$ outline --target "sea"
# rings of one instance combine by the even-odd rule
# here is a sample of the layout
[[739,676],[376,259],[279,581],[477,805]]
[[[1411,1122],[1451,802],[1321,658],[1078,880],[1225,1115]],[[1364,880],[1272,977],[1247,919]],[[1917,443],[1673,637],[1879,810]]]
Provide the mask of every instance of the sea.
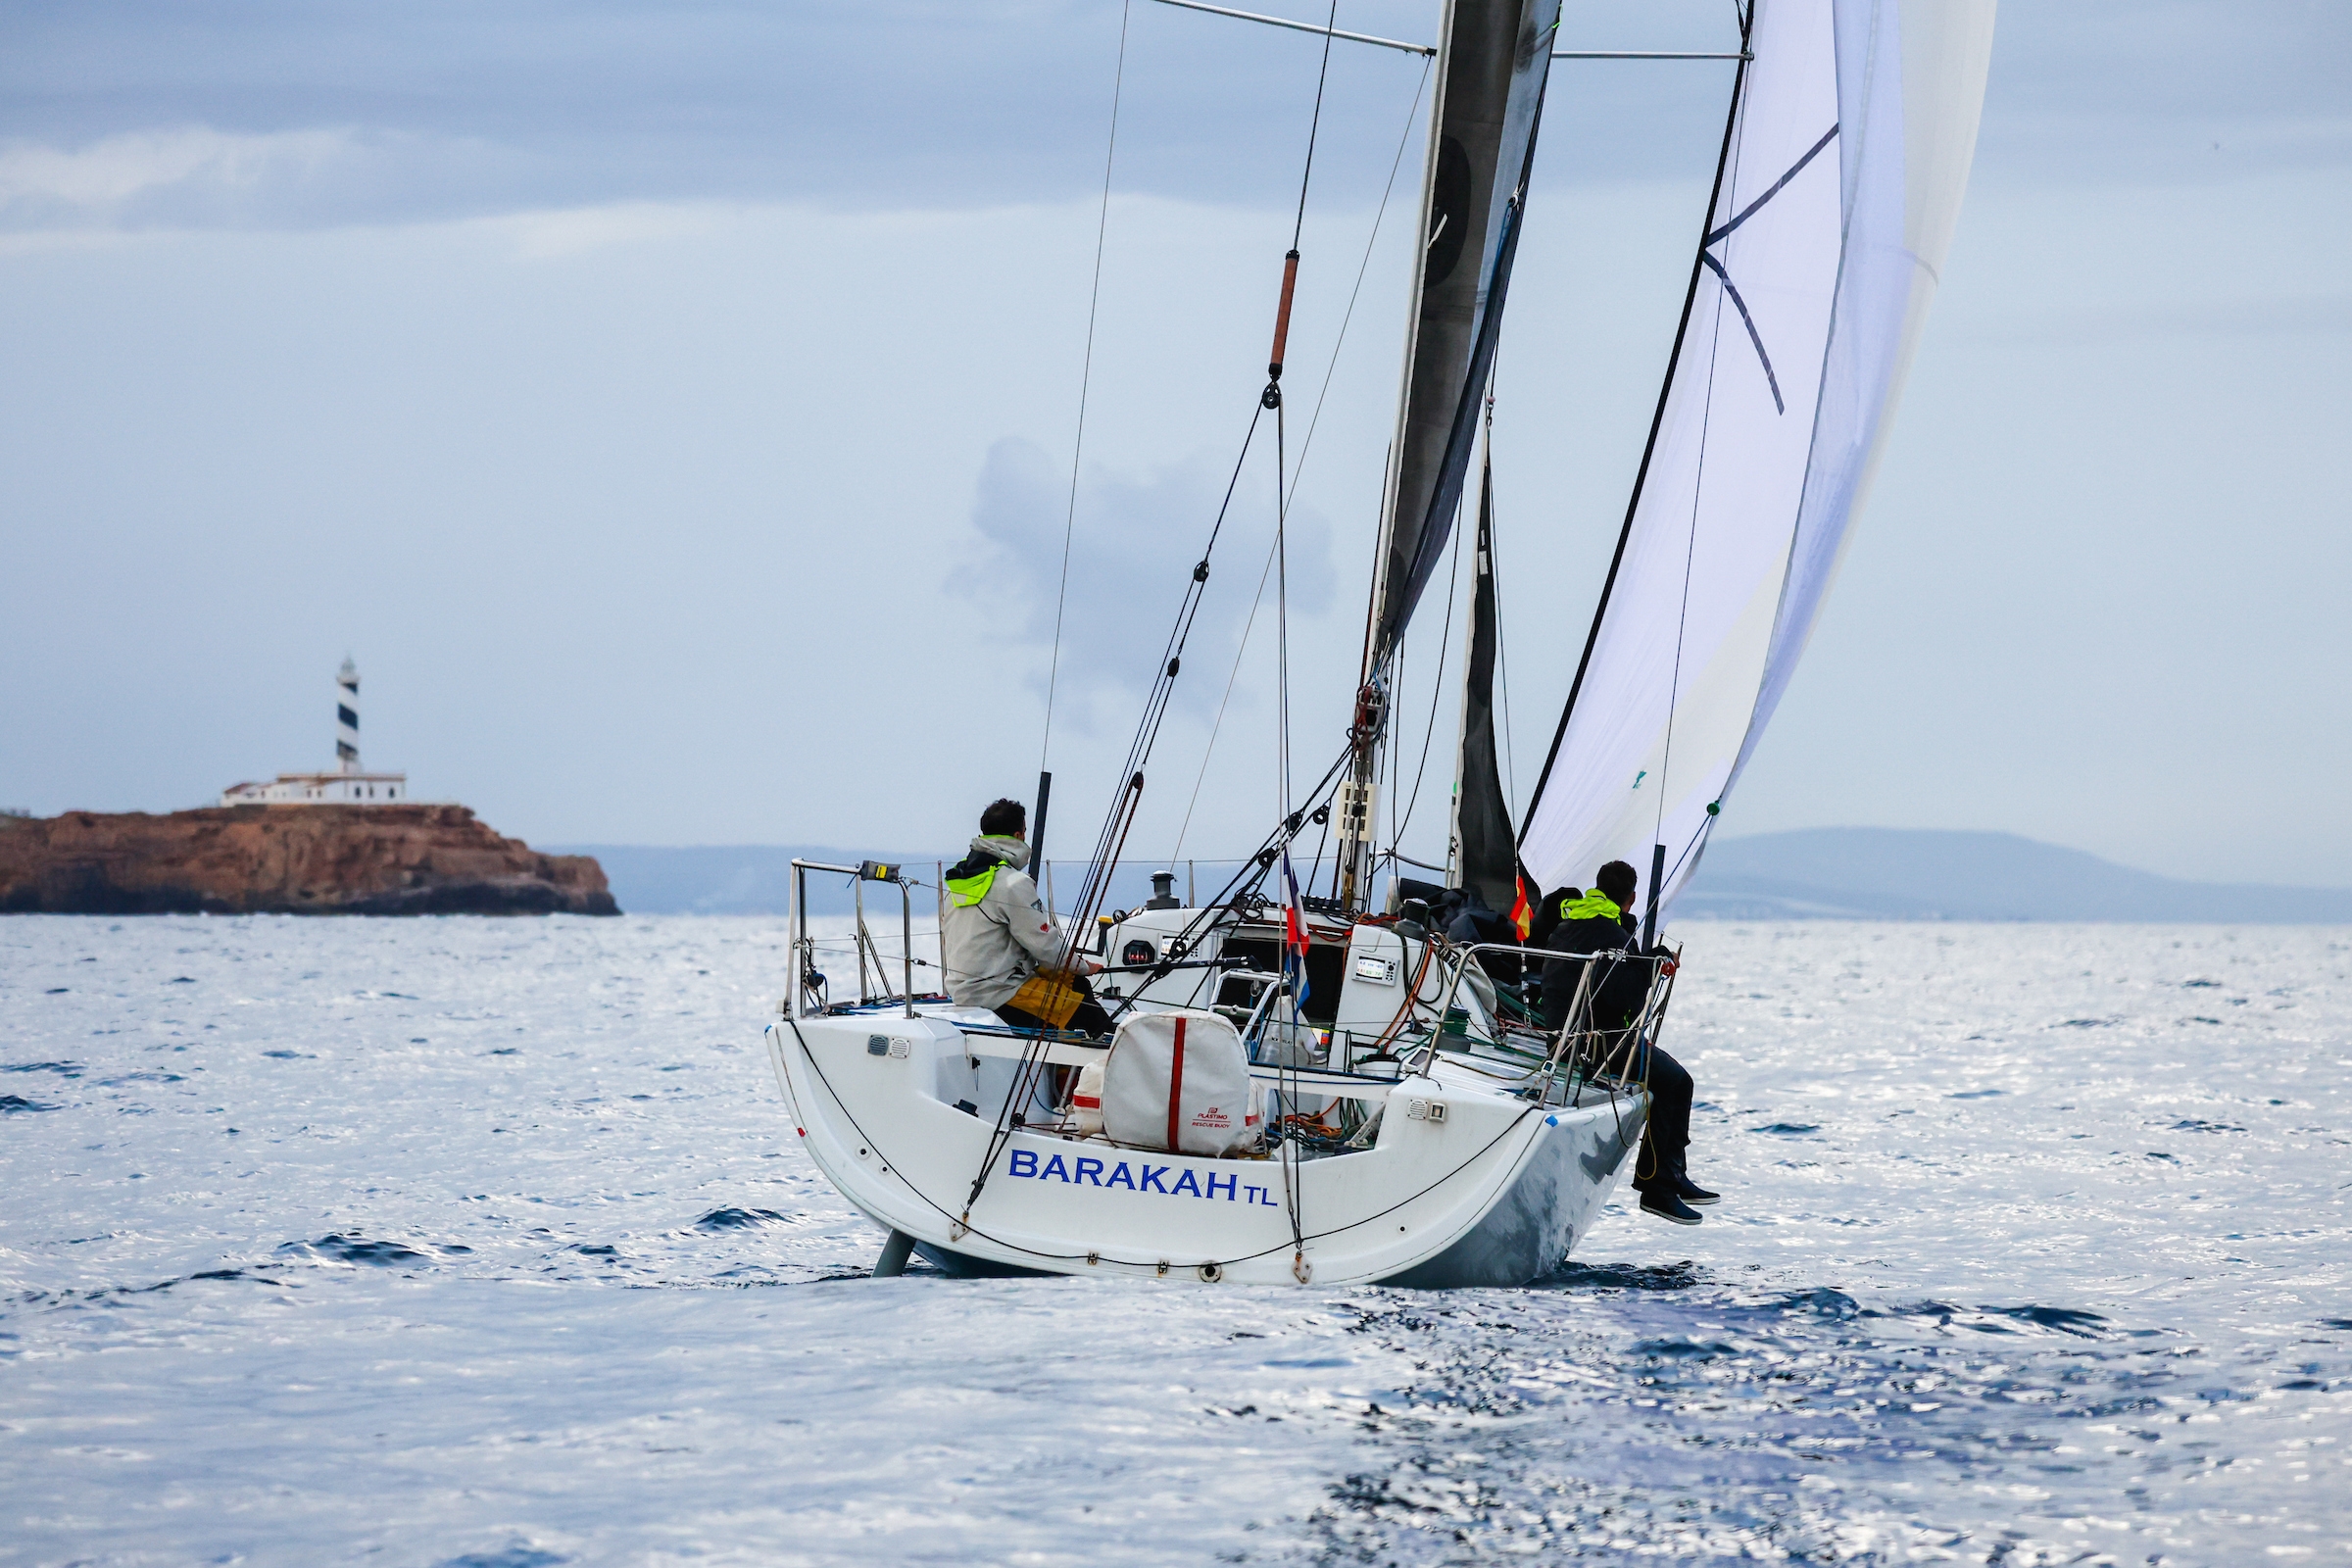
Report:
[[0,1565],[369,1564],[491,1568],[593,1564],[1441,1564],[1531,1561],[2057,1564],[2352,1564],[2352,931],[2329,928],[1691,922],[1667,1042],[1698,1079],[1693,1171],[1724,1200],[1688,1230],[1616,1204],[1560,1273],[1519,1290],[1275,1289],[1068,1279],[869,1278],[882,1237],[844,1203],[800,1151],[761,1042],[789,956],[780,918],[10,918],[0,919]]

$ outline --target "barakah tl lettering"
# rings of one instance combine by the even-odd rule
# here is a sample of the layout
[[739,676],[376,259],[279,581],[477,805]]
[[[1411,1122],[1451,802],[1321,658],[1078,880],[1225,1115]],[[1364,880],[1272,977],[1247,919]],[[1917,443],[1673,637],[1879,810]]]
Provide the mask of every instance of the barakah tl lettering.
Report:
[[[1036,1151],[1014,1149],[1009,1155],[1007,1173],[1016,1178],[1091,1185],[1167,1196],[1189,1196],[1279,1207],[1266,1186],[1240,1184],[1239,1176],[1140,1162],[1134,1167],[1122,1159],[1111,1163],[1095,1156],[1078,1156],[1068,1161],[1057,1152],[1042,1161]],[[1174,1171],[1173,1183],[1165,1180]]]

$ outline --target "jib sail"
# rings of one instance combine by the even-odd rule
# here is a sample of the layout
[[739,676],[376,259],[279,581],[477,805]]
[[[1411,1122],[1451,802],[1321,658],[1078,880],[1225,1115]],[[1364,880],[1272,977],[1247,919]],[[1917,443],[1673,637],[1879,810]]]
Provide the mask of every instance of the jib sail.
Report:
[[1990,42],[1993,0],[1757,0],[1707,226],[1658,413],[1607,582],[1521,840],[1522,860],[1545,887],[1588,883],[1600,862],[1625,859],[1648,882],[1653,845],[1664,845],[1666,900],[1694,871],[1707,835],[1784,692],[1806,643],[1868,486],[1950,236],[1973,155]]

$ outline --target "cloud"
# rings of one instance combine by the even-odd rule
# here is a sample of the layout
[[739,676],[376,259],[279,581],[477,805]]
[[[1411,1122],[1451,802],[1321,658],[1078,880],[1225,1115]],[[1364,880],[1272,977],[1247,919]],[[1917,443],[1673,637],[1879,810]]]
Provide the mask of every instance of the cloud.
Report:
[[111,135],[77,148],[22,140],[0,143],[0,222],[10,227],[82,226],[119,221],[139,211],[180,200],[210,206],[244,201],[269,184],[309,179],[351,151],[352,133],[339,129],[307,129],[255,134],[228,133],[201,125]]
[[[1100,187],[1122,7],[1095,0],[874,0],[858,6],[521,0],[494,7],[431,0],[390,8],[358,0],[261,0],[234,6],[87,3],[20,16],[0,59],[0,139],[9,149],[0,222],[11,228],[175,225],[292,229],[659,202],[790,202],[855,210],[960,210],[1079,199]],[[2352,47],[2352,7],[2335,0],[2073,0],[2005,9],[1999,24],[1980,167],[1992,176],[2043,183],[2116,178],[2198,182],[2272,168],[2352,164],[2339,62]],[[1119,191],[1264,210],[1295,200],[1322,49],[1311,36],[1139,2],[1130,8],[1115,181]],[[1712,167],[1726,78],[1713,65],[1564,62],[1547,109],[1543,184],[1703,177]],[[1376,201],[1423,75],[1418,57],[1349,45],[1331,52],[1312,201],[1352,207]],[[1599,48],[1722,48],[1728,8],[1635,8],[1626,16],[1579,15],[1572,43]],[[1373,33],[1426,38],[1436,19],[1426,0],[1349,0],[1345,23]]]
[[[1007,437],[992,445],[977,482],[971,520],[980,544],[974,563],[949,587],[949,600],[1050,657],[1035,659],[1030,682],[1043,692],[1061,604],[1057,702],[1069,702],[1080,722],[1118,721],[1147,691],[1159,665],[1184,594],[1213,526],[1231,465],[1204,456],[1142,474],[1089,467],[1083,475],[1070,542],[1066,598],[1061,592],[1064,522],[1068,513],[1069,467],[1029,441]],[[1224,690],[1272,542],[1271,466],[1252,452],[1211,557],[1211,575],[1183,652],[1175,704],[1193,711],[1212,711]],[[1290,514],[1286,557],[1293,620],[1318,616],[1333,603],[1335,584],[1329,524],[1310,509],[1299,507]],[[1252,646],[1268,647],[1273,588],[1269,580]]]
[[482,220],[486,226],[511,240],[519,258],[536,261],[570,257],[617,246],[721,234],[743,211],[713,203],[675,203],[628,202],[610,206],[514,214]]
[[[141,136],[186,142],[190,125],[248,139],[323,131],[368,151],[335,180],[302,182],[290,201],[186,209],[190,224],[297,227],[360,220],[406,222],[510,211],[651,201],[808,201],[857,210],[959,209],[1067,199],[1099,185],[1119,43],[1120,7],[1082,0],[883,0],[857,6],[520,1],[496,7],[426,0],[394,8],[348,0],[162,7],[98,1],[21,21],[0,60],[0,135],[70,163],[91,148]],[[1295,191],[1313,95],[1315,39],[1138,2],[1132,22],[1122,115],[1121,189],[1274,204]],[[1415,58],[1360,49],[1334,61],[1318,172],[1321,187],[1353,202],[1376,190],[1422,70]],[[1416,14],[1411,0],[1358,1],[1367,13]],[[68,201],[56,216],[76,225],[89,216]]]

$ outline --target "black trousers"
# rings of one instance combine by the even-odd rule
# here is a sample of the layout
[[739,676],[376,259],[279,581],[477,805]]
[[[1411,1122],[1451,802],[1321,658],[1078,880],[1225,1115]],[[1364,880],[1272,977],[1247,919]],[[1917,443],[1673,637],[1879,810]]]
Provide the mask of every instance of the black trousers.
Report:
[[1642,1192],[1657,1187],[1670,1189],[1686,1171],[1694,1085],[1691,1075],[1666,1051],[1653,1047],[1641,1054],[1636,1062],[1637,1069],[1646,1067],[1645,1080],[1653,1101],[1632,1185]]
[[[1083,999],[1065,1027],[1091,1035],[1107,1036],[1113,1032],[1114,1026],[1108,1014],[1093,996],[1090,983],[1085,976],[1073,977],[1072,986]],[[1008,1025],[1019,1029],[1042,1030],[1052,1027],[1041,1018],[1007,1004],[994,1009],[999,1017]]]

